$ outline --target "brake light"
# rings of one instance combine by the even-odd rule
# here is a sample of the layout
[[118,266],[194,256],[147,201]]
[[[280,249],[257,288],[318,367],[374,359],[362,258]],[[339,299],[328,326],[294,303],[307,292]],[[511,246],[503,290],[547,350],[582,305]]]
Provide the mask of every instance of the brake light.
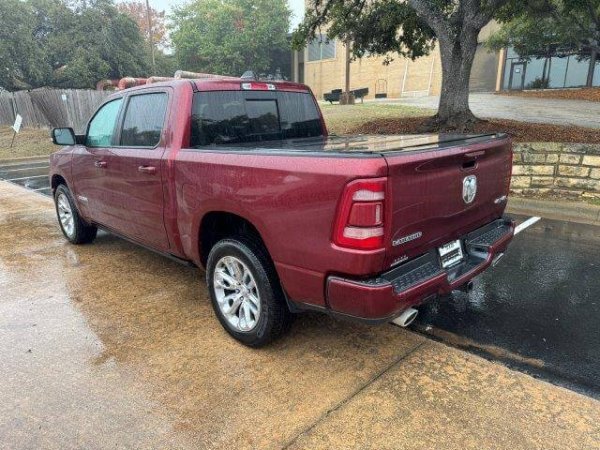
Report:
[[386,178],[373,179],[357,180],[349,183],[346,187],[342,196],[334,229],[333,240],[336,245],[343,247],[365,250],[372,250],[384,247],[384,235]]
[[272,91],[276,90],[276,88],[275,84],[270,83],[254,82],[245,82],[241,84],[241,86],[243,90],[267,90]]

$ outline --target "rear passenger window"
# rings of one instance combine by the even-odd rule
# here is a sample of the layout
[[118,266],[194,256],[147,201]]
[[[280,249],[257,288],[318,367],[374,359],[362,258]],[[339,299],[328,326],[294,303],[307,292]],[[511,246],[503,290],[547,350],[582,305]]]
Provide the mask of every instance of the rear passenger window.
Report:
[[159,143],[163,127],[168,97],[166,93],[152,93],[130,96],[124,118],[120,145],[128,147],[154,147]]
[[192,107],[191,148],[217,144],[231,144],[322,136],[323,131],[319,111],[311,94],[294,92],[232,91],[195,92]]

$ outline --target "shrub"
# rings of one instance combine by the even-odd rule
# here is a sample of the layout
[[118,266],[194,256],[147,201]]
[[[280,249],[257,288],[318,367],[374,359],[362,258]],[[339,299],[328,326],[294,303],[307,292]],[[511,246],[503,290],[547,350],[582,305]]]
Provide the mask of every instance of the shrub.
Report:
[[549,86],[549,79],[546,79],[538,77],[526,86],[525,89],[547,89]]

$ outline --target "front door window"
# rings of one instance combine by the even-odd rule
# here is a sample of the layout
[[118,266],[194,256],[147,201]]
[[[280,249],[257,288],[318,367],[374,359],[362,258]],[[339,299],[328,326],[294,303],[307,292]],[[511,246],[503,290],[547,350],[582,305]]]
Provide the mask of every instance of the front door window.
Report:
[[86,142],[86,147],[109,147],[113,145],[113,140],[116,128],[117,119],[119,114],[120,107],[122,102],[122,98],[120,98],[107,103],[101,107],[90,122],[87,135]]

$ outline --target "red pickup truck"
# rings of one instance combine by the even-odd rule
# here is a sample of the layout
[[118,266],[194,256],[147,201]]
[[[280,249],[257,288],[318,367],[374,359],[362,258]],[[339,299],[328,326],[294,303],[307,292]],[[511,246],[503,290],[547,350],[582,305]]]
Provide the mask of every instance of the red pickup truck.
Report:
[[54,143],[67,146],[51,156],[50,178],[59,222],[66,239],[77,245],[93,241],[99,227],[180,261],[203,267],[214,310],[226,331],[249,347],[263,345],[287,330],[295,312],[314,310],[373,323],[396,321],[406,326],[416,314],[412,307],[438,295],[466,286],[470,280],[500,258],[513,236],[514,222],[503,215],[509,190],[512,162],[511,140],[505,135],[329,136],[316,100],[307,86],[285,82],[262,82],[240,79],[178,80],[119,91],[107,99],[89,121],[85,135],[75,135],[70,127],[52,130]]

